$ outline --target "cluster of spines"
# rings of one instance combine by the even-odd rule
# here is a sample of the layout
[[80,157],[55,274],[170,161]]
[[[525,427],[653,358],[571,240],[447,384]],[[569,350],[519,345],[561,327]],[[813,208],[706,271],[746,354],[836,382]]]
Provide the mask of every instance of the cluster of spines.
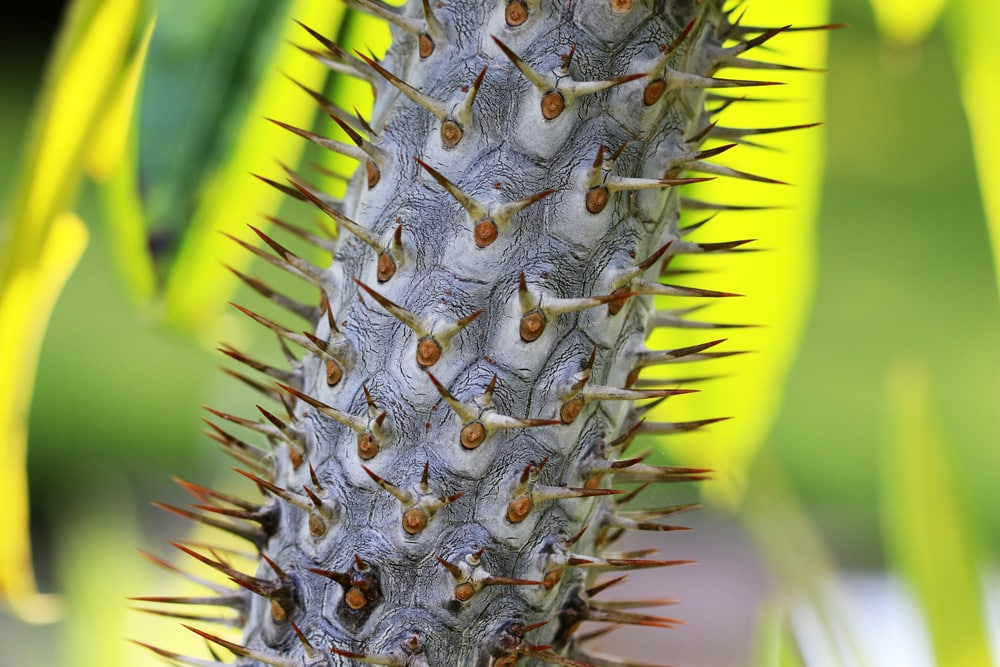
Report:
[[[244,467],[235,470],[256,485],[268,500],[261,505],[184,481],[178,482],[199,501],[190,509],[159,505],[184,517],[227,531],[252,543],[267,566],[255,576],[235,570],[221,549],[174,543],[182,552],[224,575],[239,588],[229,590],[146,553],[151,561],[210,589],[212,596],[136,598],[155,603],[222,606],[237,612],[228,618],[147,609],[187,620],[242,627],[256,600],[263,600],[275,625],[286,626],[306,657],[297,661],[186,626],[209,642],[214,660],[204,660],[145,645],[156,653],[178,663],[210,667],[225,664],[210,645],[220,646],[240,657],[277,667],[328,664],[332,655],[363,663],[401,667],[444,667],[431,659],[426,635],[413,628],[401,628],[382,653],[357,652],[309,627],[303,607],[304,576],[330,579],[343,590],[336,613],[347,630],[359,628],[384,599],[378,563],[354,553],[346,569],[287,570],[265,553],[272,536],[286,524],[285,513],[303,512],[310,536],[321,540],[342,515],[336,494],[322,484],[310,460],[310,445],[299,407],[305,405],[355,432],[357,459],[370,464],[386,444],[389,408],[382,408],[362,382],[366,409],[357,414],[334,407],[305,391],[304,366],[287,346],[294,343],[321,361],[326,387],[337,387],[351,371],[354,353],[349,338],[340,332],[328,295],[335,279],[327,270],[301,258],[257,228],[250,227],[272,252],[234,238],[257,256],[319,288],[321,299],[318,308],[281,294],[258,279],[230,269],[254,291],[313,325],[318,320],[323,334],[295,331],[241,306],[235,307],[276,334],[292,370],[269,366],[228,345],[221,352],[267,377],[264,381],[227,371],[284,407],[284,418],[258,405],[259,421],[210,409],[215,417],[263,435],[271,450],[260,449],[210,420],[210,436]],[[540,483],[547,457],[512,470],[504,520],[513,526],[524,521],[540,502],[614,495],[594,508],[580,532],[549,541],[538,550],[537,579],[517,578],[487,566],[485,545],[433,556],[452,588],[452,606],[466,604],[488,586],[512,586],[552,591],[569,571],[603,572],[680,565],[691,561],[650,559],[647,552],[613,554],[604,552],[625,530],[669,531],[683,528],[656,520],[695,508],[689,504],[645,510],[622,509],[652,483],[705,480],[710,470],[646,464],[644,455],[621,459],[637,434],[687,432],[719,420],[649,423],[644,415],[663,399],[691,390],[648,386],[638,376],[644,367],[738,354],[711,350],[723,340],[669,350],[629,349],[624,386],[605,386],[590,381],[597,349],[560,385],[556,415],[532,417],[502,414],[493,403],[496,374],[479,395],[459,400],[432,372],[455,336],[484,312],[480,309],[453,320],[412,312],[354,276],[358,299],[367,296],[414,333],[416,363],[442,400],[459,418],[458,442],[464,450],[476,450],[498,429],[573,425],[589,402],[652,400],[629,410],[633,423],[619,436],[584,447],[576,468],[581,486]],[[670,67],[673,58],[703,27],[693,19],[650,70],[597,81],[576,81],[569,73],[574,51],[565,56],[563,70],[550,74],[537,71],[496,36],[493,42],[537,91],[539,113],[547,122],[558,118],[579,97],[645,79],[641,100],[648,108],[684,90],[757,86],[771,82],[715,78],[714,72],[725,67],[776,69],[781,67],[744,59],[741,54],[786,30],[749,28],[727,19],[726,37],[737,43],[710,54],[710,70],[699,75]],[[571,589],[551,620],[530,623],[517,617],[501,621],[482,639],[487,667],[512,667],[522,658],[539,663],[584,667],[641,666],[585,650],[582,644],[606,633],[576,634],[582,622],[672,627],[680,621],[628,610],[673,602],[661,600],[601,602],[593,598],[624,579]],[[682,253],[740,252],[749,240],[694,244],[683,237],[705,222],[672,231],[674,238],[648,257],[616,271],[607,293],[567,299],[547,292],[522,272],[517,276],[518,338],[528,344],[540,339],[551,319],[600,306],[613,318],[636,296],[726,297],[732,294],[671,285],[642,277],[652,268],[667,276],[670,258]],[[588,213],[600,214],[617,194],[664,189],[706,180],[683,176],[690,171],[774,183],[778,181],[716,165],[708,160],[752,136],[811,126],[751,129],[724,128],[707,119],[684,148],[667,157],[662,178],[627,177],[614,173],[625,144],[612,151],[601,145],[579,195]],[[325,50],[303,49],[335,70],[370,82],[377,91],[389,85],[437,118],[442,148],[454,148],[465,138],[486,72],[484,67],[456,105],[435,100],[362,53],[354,57],[309,28]],[[346,216],[344,203],[330,199],[289,170],[287,184],[261,179],[326,214],[334,223],[376,253],[377,282],[386,283],[413,258],[400,223],[382,236]],[[276,121],[281,126],[313,142],[361,162],[366,187],[377,188],[391,157],[378,145],[378,134],[360,114],[351,115],[315,91],[306,89],[352,141],[346,144]],[[433,485],[428,462],[416,484],[386,478],[359,462],[370,482],[399,502],[400,529],[415,536],[464,495]],[[417,155],[414,161],[466,210],[476,247],[487,248],[510,226],[517,213],[557,192],[551,188],[510,203],[480,202]],[[427,0],[422,0],[423,18],[412,18],[377,0],[352,0],[351,6],[378,15],[417,39],[419,57],[426,60],[448,37]],[[740,326],[689,321],[690,309],[653,312],[648,327],[721,328]],[[342,243],[270,217],[272,223],[336,255]],[[527,21],[535,3],[512,0],[503,9],[505,25],[514,29]],[[275,471],[305,467],[310,481],[299,489],[278,486]],[[548,625],[551,644],[532,644],[525,636]],[[587,531],[599,555],[572,551]],[[632,10],[632,0],[610,0],[610,11],[620,15]],[[738,208],[682,199],[690,210]],[[697,146],[708,137],[734,142],[708,151]],[[631,491],[601,485],[608,483],[637,483]],[[739,99],[721,98],[723,109]]]

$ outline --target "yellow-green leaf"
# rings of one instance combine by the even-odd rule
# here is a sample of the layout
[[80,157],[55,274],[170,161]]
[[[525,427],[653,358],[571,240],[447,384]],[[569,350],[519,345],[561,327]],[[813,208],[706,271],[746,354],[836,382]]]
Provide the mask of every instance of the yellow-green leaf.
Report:
[[25,469],[28,412],[40,346],[51,310],[86,243],[86,227],[70,210],[82,176],[83,156],[116,81],[120,81],[124,59],[136,33],[136,21],[143,13],[143,0],[79,0],[71,5],[51,57],[9,209],[5,218],[5,244],[0,255],[0,336],[3,373],[0,377],[0,492],[3,508],[0,521],[0,596],[19,616],[32,621],[50,620],[58,611],[51,598],[38,595],[31,565]]
[[125,63],[118,80],[113,85],[114,90],[110,98],[97,115],[97,127],[91,139],[85,159],[88,173],[98,181],[106,180],[126,155],[126,148],[133,120],[144,63],[155,24],[155,18],[148,21],[137,47]]
[[996,46],[995,27],[1000,24],[1000,3],[975,0],[955,0],[951,24],[951,40],[961,78],[963,105],[969,122],[982,199],[990,229],[997,280],[1000,289],[1000,190],[997,186],[1000,181],[1000,115],[1000,55]]
[[759,608],[757,633],[754,649],[755,654],[754,667],[807,667],[795,638],[793,629],[790,622],[789,605],[781,600],[763,603]]
[[26,469],[27,419],[38,357],[49,317],[63,286],[75,267],[86,245],[88,236],[85,225],[72,213],[55,216],[35,264],[19,267],[0,288],[0,369],[0,451],[0,532],[0,600],[4,600],[17,615],[30,622],[48,622],[58,616],[60,605],[54,597],[37,595],[31,560]]
[[[659,349],[699,343],[716,338],[730,339],[717,350],[751,350],[755,353],[700,364],[689,375],[720,375],[724,378],[705,385],[701,393],[668,401],[651,419],[690,420],[712,417],[735,417],[732,421],[710,426],[707,434],[678,435],[664,441],[671,453],[693,464],[716,468],[718,480],[704,489],[714,500],[734,504],[740,500],[746,481],[746,469],[771,425],[780,402],[786,374],[795,356],[812,292],[816,264],[814,226],[822,175],[824,133],[820,126],[748,139],[781,149],[773,151],[741,146],[712,161],[793,184],[789,185],[764,184],[723,177],[697,187],[696,196],[707,201],[737,205],[778,206],[776,210],[720,213],[692,238],[698,241],[757,239],[752,245],[763,252],[697,257],[676,266],[709,270],[704,274],[676,279],[680,283],[747,295],[741,298],[721,299],[691,319],[762,325],[757,328],[707,332],[700,330],[659,330],[649,344]],[[781,102],[734,103],[716,118],[723,127],[770,128],[823,121],[825,80],[823,73],[758,70],[723,70],[719,76],[786,81],[788,85],[745,90],[727,96],[786,100]],[[745,57],[804,67],[823,68],[825,61],[827,34],[823,30],[779,34],[763,49],[752,49]],[[748,3],[744,26],[813,26],[827,23],[827,2],[789,3],[778,0],[758,0]],[[684,215],[681,224],[689,224],[708,216],[701,210]],[[691,306],[676,299],[670,307]]]
[[765,450],[755,463],[741,512],[743,523],[763,562],[771,573],[778,594],[785,600],[796,600],[796,612],[807,612],[815,623],[816,631],[811,649],[826,657],[829,665],[867,667],[868,662],[851,628],[851,616],[835,585],[836,566],[829,548],[788,484],[783,471],[774,455]]
[[140,42],[125,67],[112,98],[104,110],[97,130],[88,149],[87,171],[100,185],[102,211],[113,253],[125,281],[126,287],[137,302],[143,303],[152,298],[155,290],[155,279],[153,263],[148,247],[145,214],[139,191],[138,150],[136,138],[136,119],[135,114],[145,60],[156,19],[151,17]]
[[981,583],[974,554],[975,537],[970,528],[970,518],[963,509],[952,461],[935,423],[929,372],[924,364],[912,362],[898,362],[890,371],[887,393],[888,431],[884,438],[880,468],[883,535],[893,563],[903,576],[922,607],[938,665],[950,667],[980,667],[992,664],[985,626]]
[[[289,76],[315,90],[321,90],[328,73],[326,67],[289,44],[283,44],[247,110],[241,129],[232,140],[234,148],[219,171],[208,181],[200,194],[201,202],[185,233],[179,253],[170,270],[165,297],[167,320],[176,325],[194,331],[213,340],[220,306],[235,289],[238,280],[226,272],[221,263],[240,269],[249,263],[251,255],[220,234],[244,235],[247,223],[262,225],[260,214],[275,210],[282,201],[282,194],[251,177],[248,171],[284,180],[275,161],[296,165],[307,143],[291,133],[267,122],[264,118],[274,118],[299,127],[310,127],[317,108],[288,80]],[[335,29],[346,10],[342,3],[298,0],[292,4],[291,14],[303,23],[327,31]],[[289,21],[284,39],[293,42],[304,42],[304,30]]]
[[947,4],[948,0],[870,0],[882,38],[893,44],[901,46],[912,46],[924,40],[934,27]]
[[83,154],[93,134],[96,121],[107,103],[114,85],[119,79],[141,5],[139,0],[94,1],[76,3],[60,40],[70,46],[60,45],[50,67],[37,112],[25,164],[16,188],[12,215],[13,235],[9,249],[11,255],[35,257],[44,240],[53,217],[66,208],[79,183]]

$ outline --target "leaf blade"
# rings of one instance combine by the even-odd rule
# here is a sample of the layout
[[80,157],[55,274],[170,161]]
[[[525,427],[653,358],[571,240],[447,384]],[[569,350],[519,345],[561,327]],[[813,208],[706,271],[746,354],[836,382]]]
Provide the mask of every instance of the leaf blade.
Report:
[[[711,269],[697,278],[697,287],[748,294],[746,298],[725,300],[710,309],[713,321],[763,325],[734,331],[726,345],[758,352],[705,363],[705,373],[724,377],[701,392],[663,406],[673,419],[686,420],[718,416],[734,416],[733,421],[712,428],[713,447],[705,449],[664,442],[663,447],[686,464],[705,466],[719,470],[717,480],[703,489],[710,500],[733,507],[741,500],[747,483],[747,470],[775,418],[786,377],[796,354],[812,296],[815,270],[815,224],[823,175],[824,133],[821,126],[767,136],[767,144],[784,150],[770,151],[741,147],[718,159],[719,163],[793,183],[792,187],[721,178],[695,186],[698,198],[730,204],[777,205],[779,210],[723,213],[704,227],[705,236],[694,238],[709,241],[757,238],[752,246],[767,251],[724,256],[718,260],[697,258],[670,266]],[[732,104],[719,118],[721,125],[750,128],[784,126],[822,121],[825,104],[823,75],[790,72],[784,78],[793,85],[768,87],[765,98],[789,100],[781,103]],[[748,9],[744,24],[809,26],[828,22],[828,2],[792,3],[770,0],[754,2]],[[791,64],[822,68],[826,60],[826,34],[822,31],[780,34],[781,59]],[[697,330],[672,330],[666,335],[654,333],[649,345],[663,348],[705,342]],[[705,216],[689,217],[685,225]]]
[[[327,74],[322,64],[286,44],[280,51],[254,97],[238,135],[231,141],[236,148],[204,187],[203,202],[197,209],[168,274],[165,295],[165,317],[171,324],[207,335],[214,325],[220,309],[239,282],[221,267],[223,263],[243,270],[251,258],[219,232],[240,236],[245,223],[256,220],[260,213],[274,211],[282,200],[279,193],[256,182],[247,172],[269,173],[277,160],[289,164],[297,164],[306,142],[267,123],[262,117],[276,117],[294,125],[309,126],[315,113],[314,105],[303,104],[283,72],[314,88],[321,88]],[[337,26],[345,10],[340,3],[319,3],[297,0],[290,11],[308,25]],[[287,38],[297,39],[301,30],[292,24],[287,29]]]
[[884,539],[893,563],[903,576],[922,608],[932,640],[938,664],[953,667],[973,667],[992,664],[976,560],[974,555],[976,539],[970,527],[970,518],[963,509],[951,461],[933,419],[929,370],[920,363],[899,362],[890,370],[887,389],[888,430],[883,440],[880,505]]

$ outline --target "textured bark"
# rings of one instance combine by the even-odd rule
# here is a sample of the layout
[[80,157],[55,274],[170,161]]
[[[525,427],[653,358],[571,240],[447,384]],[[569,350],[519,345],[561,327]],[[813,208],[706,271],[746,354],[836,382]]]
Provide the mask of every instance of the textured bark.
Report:
[[[732,29],[717,0],[445,2],[428,7],[412,1],[402,9],[364,3],[363,8],[392,17],[395,42],[381,64],[331,50],[325,54],[339,66],[372,81],[378,95],[369,126],[342,115],[356,145],[335,144],[295,128],[304,137],[362,159],[344,201],[334,201],[292,176],[293,192],[324,210],[340,227],[330,268],[313,267],[265,236],[273,262],[318,286],[324,309],[291,308],[317,320],[314,337],[254,317],[309,352],[288,371],[264,370],[281,382],[295,419],[270,415],[250,427],[271,437],[273,451],[263,456],[228,435],[219,438],[250,466],[267,499],[260,507],[211,496],[215,508],[236,506],[234,526],[269,558],[252,577],[227,571],[241,587],[221,598],[240,612],[245,639],[238,645],[208,636],[237,654],[237,664],[463,666],[632,664],[587,655],[573,637],[582,620],[671,626],[673,621],[603,605],[593,587],[599,573],[675,564],[612,552],[622,530],[670,530],[657,519],[684,508],[629,513],[616,495],[636,483],[698,480],[705,470],[655,467],[621,456],[636,432],[685,432],[710,422],[642,424],[643,404],[677,393],[672,388],[646,387],[636,376],[641,367],[713,357],[712,345],[650,352],[643,342],[653,326],[684,326],[674,312],[653,313],[653,294],[714,298],[727,295],[660,283],[662,269],[675,254],[731,249],[685,242],[679,221],[685,172],[708,169],[698,145],[711,133],[704,88],[754,84],[707,78],[773,33]],[[196,557],[226,572],[218,557],[195,551]]]

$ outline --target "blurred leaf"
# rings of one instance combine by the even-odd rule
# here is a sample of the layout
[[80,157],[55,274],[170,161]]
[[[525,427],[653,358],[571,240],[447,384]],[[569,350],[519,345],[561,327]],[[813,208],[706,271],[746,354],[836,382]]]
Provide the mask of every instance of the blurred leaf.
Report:
[[150,49],[140,117],[141,154],[139,168],[143,178],[143,196],[159,260],[167,265],[200,201],[203,185],[223,168],[234,138],[245,124],[247,112],[264,77],[269,74],[276,53],[287,46],[280,40],[288,29],[291,0],[160,0],[161,13]]
[[760,606],[753,667],[806,667],[806,664],[795,639],[789,616],[788,604],[778,601],[764,603]]
[[[796,354],[813,289],[815,265],[814,223],[821,188],[824,132],[816,127],[768,135],[747,137],[751,141],[781,150],[768,150],[742,146],[713,161],[794,184],[777,186],[723,177],[696,187],[696,198],[725,204],[778,206],[776,210],[722,213],[691,237],[696,241],[757,240],[748,247],[762,251],[717,256],[704,255],[673,262],[672,268],[708,269],[704,274],[676,279],[681,284],[746,294],[744,298],[719,299],[711,308],[690,318],[724,323],[757,324],[758,328],[723,331],[661,329],[653,333],[649,346],[661,349],[700,343],[716,338],[730,338],[719,350],[753,350],[752,354],[698,364],[697,375],[724,376],[700,393],[667,402],[650,417],[673,421],[732,415],[734,421],[710,426],[711,447],[693,446],[698,434],[662,442],[689,464],[716,468],[720,479],[704,489],[711,499],[735,505],[743,494],[748,467],[772,423],[781,400],[785,376]],[[824,74],[762,70],[722,70],[721,77],[788,81],[790,85],[758,88],[745,97],[782,101],[734,103],[714,118],[723,127],[770,128],[818,122],[823,119],[825,79]],[[826,31],[779,34],[763,47],[748,52],[746,57],[822,69],[826,58]],[[827,2],[789,3],[778,0],[756,0],[750,4],[742,25],[801,26],[823,25],[827,20]],[[709,214],[695,210],[682,216],[683,226],[704,219]],[[689,307],[690,301],[673,300],[669,307]]]
[[89,149],[87,160],[87,172],[101,184],[100,194],[114,258],[123,274],[126,286],[137,302],[145,302],[153,296],[155,289],[155,275],[148,245],[144,210],[139,197],[138,181],[138,162],[134,113],[137,103],[145,60],[155,24],[154,19],[149,21],[140,45],[126,65],[113,97],[108,105]]
[[0,594],[18,615],[30,622],[46,622],[53,619],[59,608],[53,598],[37,595],[31,560],[26,469],[27,416],[34,383],[36,365],[48,320],[62,287],[75,267],[87,243],[86,226],[72,213],[63,213],[55,218],[34,266],[23,268],[2,285],[0,298],[0,367],[5,371],[0,376],[0,506],[4,507],[0,515],[0,575]]
[[136,666],[135,662],[128,659],[128,646],[122,637],[128,611],[125,597],[143,590],[152,577],[139,559],[126,563],[141,538],[136,510],[137,502],[123,478],[108,466],[90,468],[87,463],[78,463],[78,476],[90,482],[90,495],[87,502],[65,507],[57,518],[58,524],[56,549],[60,589],[64,591],[67,605],[67,619],[59,625],[63,636],[60,642],[61,664],[74,667],[101,667]]
[[948,0],[871,0],[877,23],[883,39],[899,46],[911,46],[921,43],[934,27],[947,4]]
[[[307,142],[289,132],[266,122],[265,117],[275,118],[299,127],[311,127],[317,105],[308,103],[307,96],[288,80],[288,76],[315,90],[321,90],[329,72],[325,66],[287,43],[273,49],[273,60],[267,64],[263,80],[246,106],[233,105],[232,112],[242,117],[239,131],[227,141],[232,147],[222,160],[217,171],[198,186],[199,204],[184,233],[177,256],[170,267],[166,287],[166,316],[171,323],[213,339],[219,310],[236,287],[238,280],[227,273],[220,262],[239,269],[250,263],[251,255],[218,232],[242,236],[247,223],[260,224],[260,214],[275,210],[283,200],[281,193],[253,179],[248,172],[272,176],[281,182],[284,178],[274,161],[290,165],[297,164]],[[286,13],[324,32],[334,31],[346,11],[343,4],[295,0]],[[305,34],[300,27],[282,18],[282,39],[299,43]]]
[[103,107],[98,118],[98,124],[91,139],[85,159],[86,168],[89,174],[98,181],[106,180],[124,158],[144,64],[155,23],[154,19],[148,22],[143,33],[138,46],[124,64],[118,80],[114,84],[114,91]]
[[998,287],[1000,287],[1000,190],[997,186],[1000,181],[1000,115],[1000,53],[996,47],[995,31],[1000,22],[1000,3],[975,0],[954,0],[951,25],[951,45],[955,52],[962,83],[962,101],[970,125],[982,199],[991,233],[995,268],[997,272]]
[[803,646],[806,656],[815,653],[824,657],[829,665],[862,666],[868,664],[851,627],[851,618],[845,603],[839,596],[836,587],[830,585],[836,578],[836,566],[828,547],[787,483],[783,472],[772,453],[765,451],[755,463],[742,511],[743,522],[763,562],[771,572],[778,594],[785,600],[796,600],[796,614],[807,614],[816,631],[809,646]]
[[938,665],[950,667],[980,667],[991,664],[980,581],[973,553],[975,539],[958,495],[952,464],[933,420],[929,372],[923,364],[898,362],[889,373],[887,412],[890,420],[881,463],[881,504],[884,538],[892,559],[921,603],[933,643]]
[[123,65],[138,37],[146,6],[141,0],[80,0],[71,6],[48,66],[46,78],[32,122],[32,127],[4,229],[6,240],[0,260],[0,338],[5,372],[0,382],[0,472],[4,511],[0,516],[0,593],[16,613],[30,621],[51,621],[58,610],[51,599],[38,596],[31,565],[25,471],[26,423],[39,351],[48,319],[59,293],[86,245],[87,233],[83,223],[70,212],[82,175],[84,152],[122,74]]

